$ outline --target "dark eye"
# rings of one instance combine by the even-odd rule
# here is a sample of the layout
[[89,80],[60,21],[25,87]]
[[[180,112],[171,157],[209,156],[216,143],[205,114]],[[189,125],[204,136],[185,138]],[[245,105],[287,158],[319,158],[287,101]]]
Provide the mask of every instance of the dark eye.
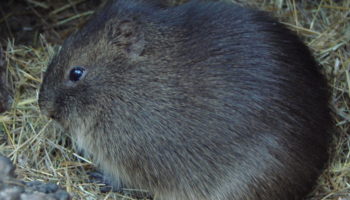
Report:
[[83,75],[85,71],[85,69],[81,67],[76,67],[72,68],[69,75],[69,79],[74,82],[79,81]]

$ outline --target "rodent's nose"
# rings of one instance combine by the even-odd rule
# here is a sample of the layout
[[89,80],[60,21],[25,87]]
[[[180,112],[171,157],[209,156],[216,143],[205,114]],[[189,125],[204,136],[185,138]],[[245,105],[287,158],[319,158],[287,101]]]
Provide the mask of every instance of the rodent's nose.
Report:
[[40,109],[42,114],[52,119],[56,119],[55,115],[53,110],[41,109]]
[[53,103],[51,103],[47,100],[45,98],[39,97],[39,101],[38,102],[41,113],[46,116],[50,118],[55,119],[55,112]]
[[51,108],[46,106],[40,106],[40,110],[42,114],[52,119],[56,119],[54,110],[51,106]]

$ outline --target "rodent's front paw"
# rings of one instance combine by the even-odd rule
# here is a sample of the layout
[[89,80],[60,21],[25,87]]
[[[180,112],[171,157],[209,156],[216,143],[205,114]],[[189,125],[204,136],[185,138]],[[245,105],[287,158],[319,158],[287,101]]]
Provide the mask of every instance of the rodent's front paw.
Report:
[[106,175],[99,171],[91,171],[93,172],[88,172],[90,180],[90,182],[98,184],[105,184],[99,188],[101,192],[106,193],[111,191],[115,192],[119,192],[119,193],[123,191],[123,185],[121,181],[120,180],[116,180],[111,177]]

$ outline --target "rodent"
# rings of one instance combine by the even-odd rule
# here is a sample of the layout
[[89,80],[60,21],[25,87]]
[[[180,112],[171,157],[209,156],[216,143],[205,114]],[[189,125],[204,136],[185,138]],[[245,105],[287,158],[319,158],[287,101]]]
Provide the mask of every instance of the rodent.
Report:
[[39,105],[43,113],[57,121],[75,140],[78,145],[108,174],[112,175],[116,182],[135,188],[148,189],[156,199],[169,200],[291,200],[303,198],[312,188],[327,162],[329,156],[328,151],[333,125],[329,105],[330,95],[326,80],[309,50],[294,33],[266,13],[222,2],[193,1],[174,7],[159,6],[156,1],[136,0],[118,0],[108,4],[81,29],[66,40],[58,54],[53,58],[45,73],[39,96]]
[[6,62],[4,57],[4,53],[1,47],[0,48],[0,113],[2,113],[6,111],[11,107],[12,101],[12,95],[11,93],[9,84],[7,80],[6,69]]

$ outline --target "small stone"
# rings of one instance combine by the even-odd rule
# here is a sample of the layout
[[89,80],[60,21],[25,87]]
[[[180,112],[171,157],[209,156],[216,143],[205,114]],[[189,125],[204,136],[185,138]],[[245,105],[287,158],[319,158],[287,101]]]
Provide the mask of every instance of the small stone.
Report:
[[54,183],[47,183],[39,181],[35,181],[27,182],[15,178],[15,167],[12,163],[10,159],[4,156],[0,155],[0,200],[70,200],[71,198],[68,192],[64,191],[65,190],[60,189],[58,185]]
[[52,197],[56,200],[70,200],[71,198],[68,192],[67,192],[63,190],[59,190],[55,193],[51,194]]
[[0,180],[5,178],[8,177],[15,177],[15,172],[14,174],[15,168],[15,167],[12,163],[10,159],[4,156],[0,155]]
[[53,193],[57,191],[58,190],[58,186],[56,184],[52,183],[48,183],[42,186],[42,192],[47,193]]
[[41,184],[43,183],[39,181],[29,181],[31,182],[26,182],[26,185],[29,187],[36,187]]
[[38,193],[24,193],[20,195],[20,200],[55,200],[55,199],[44,193],[36,192]]
[[8,178],[10,179],[7,179],[3,181],[0,180],[0,190],[4,190],[6,189],[15,187],[22,192],[24,192],[24,187],[25,185],[19,180],[12,178]]
[[15,187],[8,187],[0,191],[0,199],[3,200],[20,200],[20,196],[23,191],[23,189],[19,187],[13,186]]
[[52,183],[46,183],[48,184],[38,181],[31,181],[26,184],[28,187],[34,191],[36,191],[44,193],[53,193],[57,191],[58,190],[58,186],[56,184]]
[[32,192],[37,191],[37,189],[41,183],[40,181],[29,181],[31,182],[26,182],[25,185],[26,185],[25,189],[25,193],[34,193]]

